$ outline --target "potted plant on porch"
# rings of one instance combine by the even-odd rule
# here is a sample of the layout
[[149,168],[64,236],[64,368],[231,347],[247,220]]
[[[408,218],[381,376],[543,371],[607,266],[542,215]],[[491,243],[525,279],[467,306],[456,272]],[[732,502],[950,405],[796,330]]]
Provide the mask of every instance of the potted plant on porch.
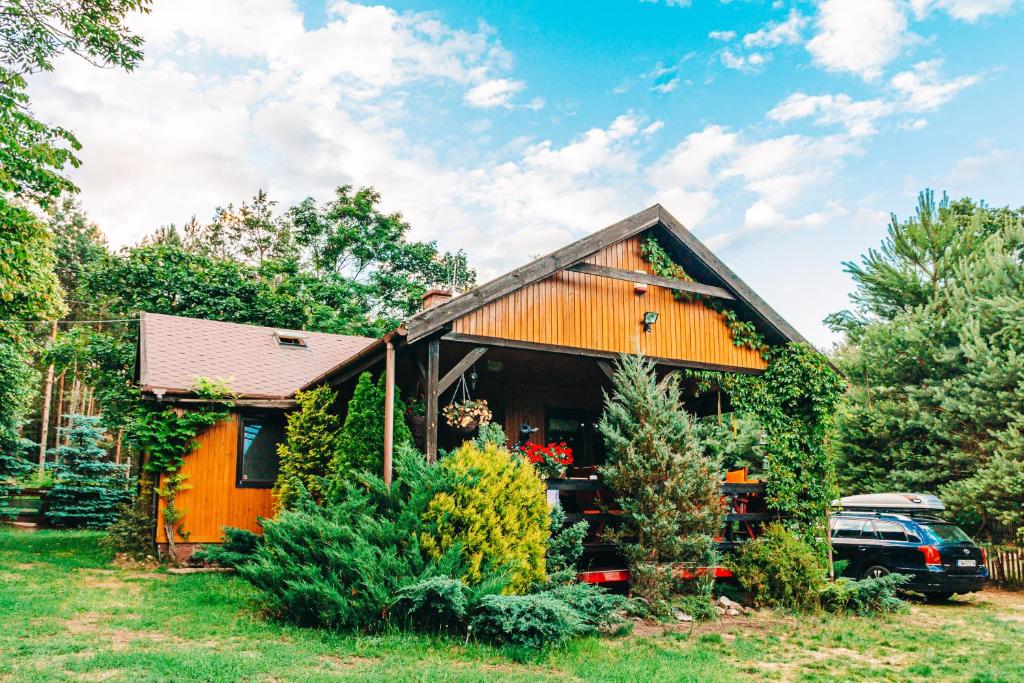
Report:
[[485,399],[471,399],[467,398],[461,401],[451,403],[444,407],[443,412],[447,424],[455,430],[463,434],[471,434],[479,428],[490,423],[492,414]]

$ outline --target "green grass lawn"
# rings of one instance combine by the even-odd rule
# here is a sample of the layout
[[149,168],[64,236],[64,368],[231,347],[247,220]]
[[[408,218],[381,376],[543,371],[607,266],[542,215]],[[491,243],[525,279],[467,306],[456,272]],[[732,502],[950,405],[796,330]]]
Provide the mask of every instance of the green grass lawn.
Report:
[[233,576],[209,574],[179,576],[113,567],[97,533],[40,531],[30,533],[0,529],[0,681],[101,681],[202,680],[313,681],[324,680],[451,681],[557,681],[918,680],[1024,681],[1024,596],[996,591],[942,606],[913,605],[908,613],[879,619],[759,614],[698,626],[694,632],[645,626],[621,638],[579,640],[567,647],[528,655],[447,639],[394,633],[372,636],[340,635],[267,622],[259,615],[250,586]]

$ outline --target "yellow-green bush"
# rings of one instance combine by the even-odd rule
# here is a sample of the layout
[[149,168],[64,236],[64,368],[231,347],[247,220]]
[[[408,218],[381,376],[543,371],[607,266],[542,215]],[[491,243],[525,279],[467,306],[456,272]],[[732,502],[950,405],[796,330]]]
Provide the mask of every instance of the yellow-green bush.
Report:
[[549,516],[544,486],[531,465],[498,446],[489,443],[482,450],[470,441],[440,463],[456,483],[449,491],[438,493],[431,501],[423,518],[427,528],[421,535],[421,546],[433,557],[439,557],[456,544],[460,546],[467,568],[464,580],[471,585],[485,579],[485,571],[508,571],[510,580],[504,592],[512,594],[523,593],[534,583],[545,581],[545,553],[549,530]]

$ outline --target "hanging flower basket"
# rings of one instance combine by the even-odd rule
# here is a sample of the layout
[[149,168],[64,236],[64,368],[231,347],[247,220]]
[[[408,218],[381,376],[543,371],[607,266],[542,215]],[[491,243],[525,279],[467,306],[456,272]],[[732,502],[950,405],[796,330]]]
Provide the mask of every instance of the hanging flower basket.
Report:
[[564,442],[550,443],[546,446],[528,442],[520,445],[519,450],[528,461],[532,463],[542,477],[546,479],[556,479],[565,477],[567,467],[573,463],[572,449]]
[[449,403],[443,410],[443,414],[448,425],[458,432],[465,434],[473,433],[477,429],[490,423],[492,419],[492,414],[486,400],[480,399],[476,400],[468,399],[455,403]]

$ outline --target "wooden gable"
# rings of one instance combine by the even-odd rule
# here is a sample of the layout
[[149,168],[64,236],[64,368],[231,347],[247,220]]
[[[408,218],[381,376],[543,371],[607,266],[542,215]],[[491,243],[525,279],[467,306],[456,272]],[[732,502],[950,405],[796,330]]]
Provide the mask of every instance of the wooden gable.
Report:
[[[619,353],[641,353],[652,357],[726,368],[760,370],[767,366],[760,355],[751,349],[736,347],[721,315],[701,303],[676,300],[671,290],[650,284],[645,294],[637,294],[632,282],[562,269],[536,282],[528,284],[463,315],[452,322],[452,333]],[[642,234],[637,234],[605,247],[585,259],[585,263],[624,270],[653,272],[640,253]],[[642,321],[646,311],[658,312],[658,321],[649,333],[644,333]]]

